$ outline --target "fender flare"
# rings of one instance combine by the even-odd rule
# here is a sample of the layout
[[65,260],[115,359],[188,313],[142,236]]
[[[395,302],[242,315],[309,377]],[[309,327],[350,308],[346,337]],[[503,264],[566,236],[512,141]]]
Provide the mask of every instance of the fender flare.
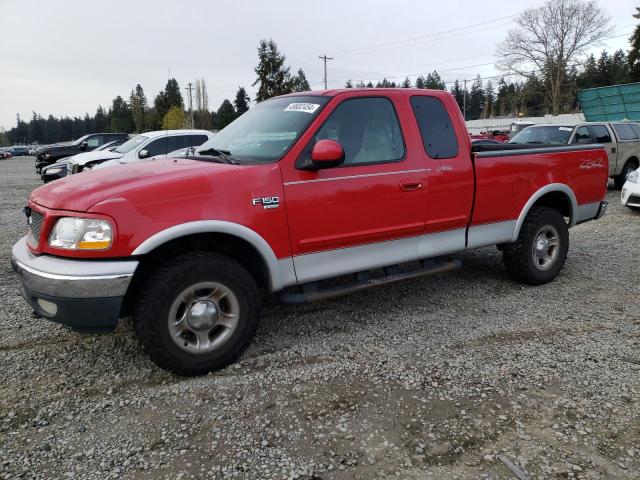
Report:
[[521,211],[517,221],[513,236],[511,241],[514,242],[517,240],[519,233],[526,216],[536,201],[546,194],[555,192],[559,192],[564,194],[569,198],[571,210],[569,227],[573,227],[576,222],[576,213],[578,209],[577,199],[572,189],[568,185],[560,183],[554,183],[546,185],[535,192],[529,199]]
[[231,235],[246,241],[255,248],[264,261],[268,271],[270,291],[277,291],[288,285],[296,283],[292,259],[288,258],[279,260],[266,240],[256,232],[243,225],[231,222],[215,220],[202,220],[176,225],[156,233],[147,239],[134,250],[131,255],[143,255],[170,241],[191,235],[205,233],[221,233]]

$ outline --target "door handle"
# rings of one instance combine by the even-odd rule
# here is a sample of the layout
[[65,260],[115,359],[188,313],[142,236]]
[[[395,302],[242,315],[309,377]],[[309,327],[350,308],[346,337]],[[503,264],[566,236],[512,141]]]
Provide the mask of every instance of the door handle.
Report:
[[616,153],[616,148],[614,147],[611,148],[611,153]]
[[409,179],[405,179],[400,182],[400,189],[403,191],[415,191],[423,188],[425,183],[421,180],[416,178],[411,178]]

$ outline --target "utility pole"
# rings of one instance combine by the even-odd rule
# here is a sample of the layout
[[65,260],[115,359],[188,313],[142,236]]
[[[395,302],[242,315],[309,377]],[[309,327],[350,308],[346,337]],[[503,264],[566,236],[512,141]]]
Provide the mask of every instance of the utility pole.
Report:
[[323,60],[324,64],[324,87],[326,91],[327,89],[327,61],[333,60],[333,57],[329,57],[325,54],[318,57],[319,59]]
[[466,120],[466,109],[467,89],[467,81],[465,78],[464,82],[463,99],[463,115],[465,122]]
[[194,117],[192,105],[192,91],[193,87],[191,81],[186,88],[188,92],[189,107],[190,117],[190,128],[194,128]]

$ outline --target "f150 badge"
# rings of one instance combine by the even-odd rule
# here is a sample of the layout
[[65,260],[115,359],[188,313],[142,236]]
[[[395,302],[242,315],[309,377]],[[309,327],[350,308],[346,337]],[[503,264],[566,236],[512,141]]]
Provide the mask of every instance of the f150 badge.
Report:
[[278,208],[279,204],[279,197],[275,196],[270,197],[257,197],[252,199],[252,203],[255,207],[257,205],[262,205],[264,209],[269,209]]

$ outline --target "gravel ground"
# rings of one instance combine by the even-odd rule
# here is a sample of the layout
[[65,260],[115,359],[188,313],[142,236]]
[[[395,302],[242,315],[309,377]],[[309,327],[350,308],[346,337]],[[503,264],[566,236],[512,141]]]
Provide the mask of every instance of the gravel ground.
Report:
[[526,288],[507,279],[499,253],[492,247],[461,255],[463,268],[453,273],[403,283],[305,307],[289,307],[269,302],[255,341],[238,364],[205,377],[187,380],[158,370],[142,353],[127,319],[113,335],[78,335],[44,320],[34,319],[20,295],[9,263],[11,246],[24,232],[20,209],[39,180],[34,174],[31,156],[0,161],[0,330],[0,478],[167,478],[315,479],[542,478],[639,478],[640,472],[640,334],[638,270],[640,216],[619,205],[618,192],[609,191],[610,211],[602,220],[572,228],[569,258],[561,276],[550,285]]

